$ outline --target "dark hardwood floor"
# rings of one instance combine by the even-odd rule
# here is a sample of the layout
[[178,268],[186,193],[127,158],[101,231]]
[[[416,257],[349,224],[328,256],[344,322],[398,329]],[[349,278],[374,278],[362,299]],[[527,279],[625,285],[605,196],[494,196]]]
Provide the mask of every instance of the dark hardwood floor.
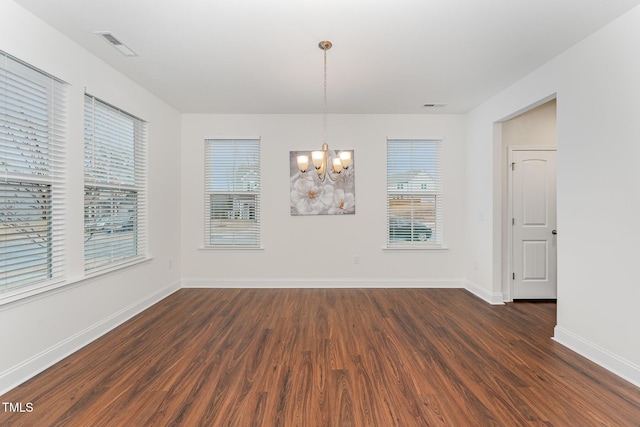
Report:
[[0,402],[31,402],[33,412],[11,413],[0,410],[0,425],[67,426],[382,426],[640,426],[640,390],[550,339],[555,323],[555,304],[522,302],[493,307],[460,289],[274,289],[252,290],[183,289],[0,398]]

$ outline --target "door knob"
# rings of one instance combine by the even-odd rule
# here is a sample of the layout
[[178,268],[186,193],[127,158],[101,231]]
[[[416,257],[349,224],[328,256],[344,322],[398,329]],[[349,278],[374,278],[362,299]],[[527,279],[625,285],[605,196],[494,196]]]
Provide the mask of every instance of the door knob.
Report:
[[552,230],[552,234],[555,235],[557,235],[557,230],[553,229],[555,230]]

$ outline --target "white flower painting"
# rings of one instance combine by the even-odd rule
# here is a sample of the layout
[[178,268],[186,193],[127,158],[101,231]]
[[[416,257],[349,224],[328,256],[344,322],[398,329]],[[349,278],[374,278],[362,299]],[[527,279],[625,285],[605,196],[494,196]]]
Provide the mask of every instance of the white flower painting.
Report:
[[[298,155],[307,155],[311,158],[311,153],[307,151],[290,151],[290,205],[291,215],[334,215],[355,214],[355,173],[352,149],[351,154],[351,163],[348,168],[336,173],[327,174],[324,180],[320,179],[313,166],[309,163],[309,169],[304,174],[298,169],[297,159]],[[337,151],[329,151],[329,166],[338,155]]]

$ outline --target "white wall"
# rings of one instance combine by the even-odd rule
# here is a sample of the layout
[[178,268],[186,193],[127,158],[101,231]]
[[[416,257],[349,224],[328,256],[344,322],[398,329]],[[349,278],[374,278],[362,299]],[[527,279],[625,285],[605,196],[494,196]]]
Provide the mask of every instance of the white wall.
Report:
[[[331,149],[353,149],[356,171],[356,214],[341,216],[291,216],[289,205],[289,151],[319,149],[322,142],[322,115],[184,115],[182,125],[183,132],[182,163],[182,258],[184,284],[191,286],[463,286],[462,265],[465,240],[464,229],[464,184],[463,149],[465,133],[464,116],[450,115],[329,115],[328,143]],[[386,227],[386,137],[397,138],[443,138],[444,188],[445,195],[444,222],[445,244],[449,250],[435,251],[384,251]],[[262,238],[263,250],[249,251],[202,250],[204,239],[204,179],[203,140],[207,137],[261,137],[262,207]],[[353,255],[358,255],[360,264],[353,264]]]
[[[106,331],[179,287],[180,269],[179,235],[180,219],[179,199],[180,185],[180,117],[179,113],[91,55],[11,1],[3,1],[0,5],[0,49],[69,83],[70,89],[68,167],[69,199],[66,211],[68,276],[73,284],[56,290],[0,306],[0,394]],[[85,86],[88,92],[149,122],[149,248],[152,259],[122,271],[85,280],[83,269],[83,97]]]
[[[500,290],[501,216],[501,135],[495,123],[557,94],[558,160],[558,316],[554,338],[640,386],[640,341],[638,337],[640,288],[635,266],[640,252],[637,244],[640,228],[637,213],[640,209],[640,195],[636,164],[640,157],[640,128],[637,116],[640,109],[640,58],[637,54],[637,42],[640,38],[640,8],[636,8],[485,103],[469,114],[467,196],[470,243],[465,264],[468,279],[489,292]],[[492,221],[492,227],[481,226],[480,216]],[[481,265],[477,271],[473,266],[477,261]]]

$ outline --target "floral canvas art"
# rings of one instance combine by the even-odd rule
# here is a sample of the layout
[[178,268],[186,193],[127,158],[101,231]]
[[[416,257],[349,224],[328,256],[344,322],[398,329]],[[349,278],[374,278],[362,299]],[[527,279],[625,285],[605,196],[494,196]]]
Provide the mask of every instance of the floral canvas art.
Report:
[[[301,172],[298,166],[298,156],[302,155],[311,157],[311,151],[290,151],[290,205],[291,215],[332,215],[355,214],[355,171],[353,159],[353,150],[341,150],[341,152],[350,152],[351,163],[347,169],[342,169],[339,173],[327,172],[323,180],[319,178],[315,168],[310,163],[307,172]],[[332,164],[334,158],[338,157],[339,152],[330,149],[328,153],[328,165]]]

